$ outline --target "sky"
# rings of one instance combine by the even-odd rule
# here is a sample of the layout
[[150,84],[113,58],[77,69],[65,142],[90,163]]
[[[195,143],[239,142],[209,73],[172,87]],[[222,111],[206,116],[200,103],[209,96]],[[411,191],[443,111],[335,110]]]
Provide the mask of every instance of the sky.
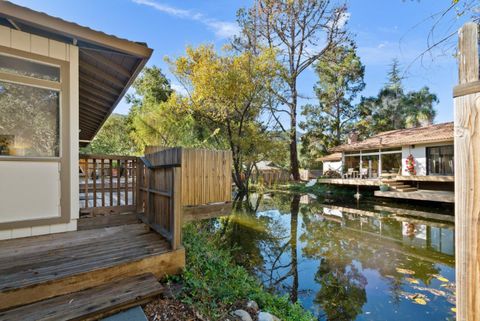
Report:
[[[148,65],[158,65],[170,80],[174,89],[181,90],[181,87],[170,72],[163,58],[168,57],[174,58],[183,55],[187,46],[196,46],[206,43],[212,44],[219,49],[227,42],[231,36],[239,31],[236,22],[236,13],[239,8],[251,6],[253,0],[74,0],[16,0],[12,2],[70,21],[126,39],[145,42],[155,51]],[[421,59],[416,59],[427,47],[427,41],[430,29],[434,22],[430,17],[448,7],[451,0],[347,0],[350,17],[346,27],[352,34],[358,46],[358,53],[365,67],[365,89],[360,95],[367,96],[375,96],[385,83],[392,60],[397,58],[405,71],[404,85],[406,90],[417,90],[427,85],[433,93],[437,94],[440,102],[435,107],[437,111],[436,123],[453,121],[453,108],[452,89],[457,82],[457,64],[452,51],[437,50]],[[312,90],[317,79],[312,69],[308,69],[299,80],[299,91],[303,98],[301,103],[317,103]],[[123,100],[114,112],[128,114],[129,105]],[[459,27],[466,18],[447,20],[449,26]],[[440,29],[437,40],[441,38],[444,29]],[[454,44],[456,37],[450,42]]]

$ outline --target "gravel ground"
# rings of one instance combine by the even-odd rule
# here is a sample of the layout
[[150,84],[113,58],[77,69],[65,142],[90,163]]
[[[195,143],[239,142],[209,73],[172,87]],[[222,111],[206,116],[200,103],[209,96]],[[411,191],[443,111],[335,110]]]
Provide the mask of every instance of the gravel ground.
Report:
[[161,298],[153,301],[144,306],[144,311],[149,321],[204,321],[197,317],[192,309],[178,300],[165,298]]

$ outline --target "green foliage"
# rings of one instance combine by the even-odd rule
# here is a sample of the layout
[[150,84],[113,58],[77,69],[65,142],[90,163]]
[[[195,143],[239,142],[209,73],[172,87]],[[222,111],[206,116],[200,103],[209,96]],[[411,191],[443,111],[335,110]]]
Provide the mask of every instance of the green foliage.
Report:
[[129,136],[130,129],[130,125],[128,117],[120,114],[112,114],[107,120],[93,140],[86,148],[81,149],[81,153],[92,154],[121,155],[134,155],[137,151],[136,147]]
[[360,119],[356,126],[361,138],[367,138],[380,132],[398,129],[427,125],[432,123],[436,114],[433,105],[438,102],[437,96],[429,91],[428,87],[424,87],[418,91],[413,91],[405,93],[402,82],[398,61],[395,60],[388,75],[389,79],[386,85],[380,91],[377,97],[363,97],[358,107],[360,115]]
[[[319,60],[325,57],[329,51],[345,43],[348,37],[345,27],[347,19],[347,6],[331,1],[284,1],[258,0],[247,10],[240,10],[237,15],[239,24],[242,30],[242,37],[235,39],[233,46],[255,52],[261,44],[267,45],[277,53],[276,58],[281,67],[276,74],[276,80],[270,84],[270,92],[276,101],[271,105],[269,110],[278,128],[288,133],[290,160],[290,170],[294,180],[300,180],[297,141],[297,119],[299,94],[298,89],[298,80],[302,73]],[[285,117],[289,117],[289,126],[285,126],[281,120]]]
[[271,50],[264,50],[256,55],[249,52],[234,53],[227,49],[223,55],[216,53],[212,46],[201,46],[197,48],[187,48],[186,55],[170,62],[172,71],[188,91],[188,95],[179,99],[173,104],[177,110],[193,117],[197,124],[201,125],[208,137],[213,137],[216,144],[222,148],[228,147],[232,152],[234,172],[234,181],[238,188],[244,191],[248,190],[248,180],[254,163],[266,158],[275,153],[282,143],[271,138],[260,116],[267,102],[269,84],[275,75],[278,67],[275,58],[275,53]]
[[292,304],[287,296],[278,296],[265,291],[258,281],[242,267],[234,264],[230,252],[221,248],[219,241],[216,237],[200,230],[192,224],[184,227],[183,242],[187,253],[185,270],[183,274],[184,290],[183,301],[192,305],[204,315],[215,320],[220,318],[226,314],[234,303],[247,299],[255,300],[263,311],[267,311],[286,321],[301,321],[314,320],[313,316],[302,308],[298,303]]
[[316,65],[315,69],[319,79],[315,87],[316,94],[319,100],[319,105],[307,105],[303,107],[302,114],[306,118],[299,126],[307,132],[302,138],[302,153],[312,164],[318,157],[328,153],[328,149],[340,145],[345,139],[347,134],[352,128],[359,115],[358,110],[352,103],[357,94],[366,86],[363,80],[364,74],[364,67],[356,53],[356,48],[352,46],[342,46],[328,52]]

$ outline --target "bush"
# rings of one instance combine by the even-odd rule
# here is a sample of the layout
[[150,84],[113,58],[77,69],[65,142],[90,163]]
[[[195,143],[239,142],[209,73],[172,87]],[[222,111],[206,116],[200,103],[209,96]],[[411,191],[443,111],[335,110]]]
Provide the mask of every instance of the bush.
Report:
[[269,293],[262,287],[258,280],[249,274],[245,268],[234,264],[230,252],[220,247],[218,240],[213,236],[195,228],[193,224],[189,224],[184,228],[183,241],[186,251],[186,267],[183,274],[184,292],[182,300],[186,303],[192,305],[203,315],[215,320],[220,318],[228,313],[232,305],[239,301],[247,299],[256,301],[261,309],[271,313],[286,321],[301,321],[314,320],[312,314],[302,308],[298,303],[292,304],[286,296],[280,296]]

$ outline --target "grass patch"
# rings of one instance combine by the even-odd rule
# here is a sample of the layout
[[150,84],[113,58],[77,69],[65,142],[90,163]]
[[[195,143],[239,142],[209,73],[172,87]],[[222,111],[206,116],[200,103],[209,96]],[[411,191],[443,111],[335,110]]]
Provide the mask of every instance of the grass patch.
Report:
[[305,321],[315,320],[312,314],[301,307],[298,303],[292,304],[286,296],[279,296],[266,291],[255,277],[249,274],[245,268],[235,265],[230,252],[221,248],[218,238],[198,228],[191,223],[184,228],[183,241],[186,251],[186,267],[182,276],[184,285],[183,298],[184,302],[193,306],[203,315],[211,319],[216,320],[226,316],[233,304],[242,300],[248,299],[256,301],[262,311],[267,311],[286,321]]

